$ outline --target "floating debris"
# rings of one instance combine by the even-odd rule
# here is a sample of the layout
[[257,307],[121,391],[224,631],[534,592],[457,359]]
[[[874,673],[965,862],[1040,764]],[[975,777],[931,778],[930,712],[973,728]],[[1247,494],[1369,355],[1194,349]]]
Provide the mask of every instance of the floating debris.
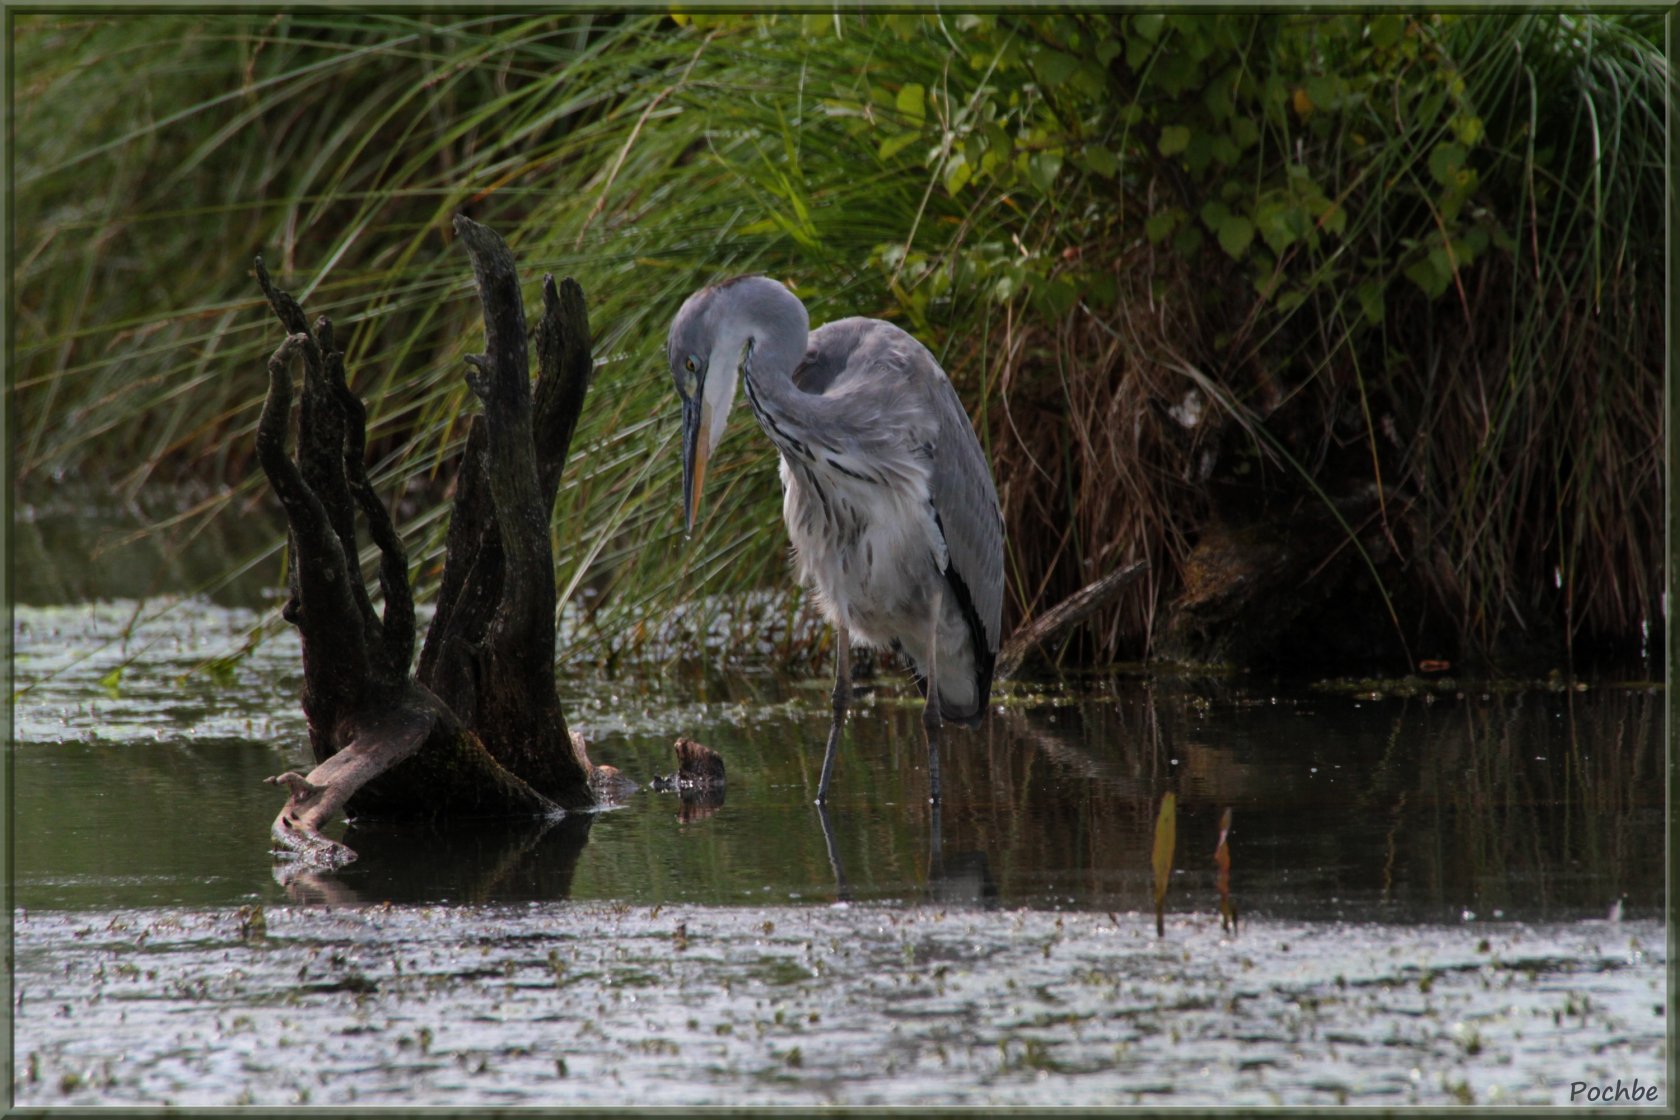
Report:
[[1228,842],[1233,813],[1231,807],[1226,807],[1221,816],[1218,841],[1214,857],[1217,870],[1216,885],[1218,889],[1222,931],[1236,934],[1238,917],[1236,907],[1230,896],[1230,869],[1231,863]]
[[724,804],[725,767],[721,756],[710,748],[686,737],[679,737],[672,746],[679,766],[675,774],[654,777],[650,787],[659,792],[678,792],[682,801],[678,819],[683,823],[691,823],[709,817]]
[[651,787],[662,792],[717,789],[723,787],[725,780],[725,768],[721,756],[706,746],[686,737],[679,737],[672,746],[679,766],[676,774],[655,777]]

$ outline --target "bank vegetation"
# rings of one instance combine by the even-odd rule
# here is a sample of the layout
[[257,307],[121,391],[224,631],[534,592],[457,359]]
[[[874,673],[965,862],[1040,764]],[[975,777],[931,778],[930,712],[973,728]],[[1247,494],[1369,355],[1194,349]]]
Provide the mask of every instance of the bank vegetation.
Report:
[[860,312],[896,320],[925,340],[955,380],[993,460],[1009,533],[1007,628],[1036,616],[1122,564],[1150,560],[1149,576],[1085,623],[1057,654],[1071,665],[1160,657],[1310,667],[1364,660],[1404,671],[1429,660],[1570,660],[1571,654],[1650,651],[1660,641],[1662,588],[1665,112],[1673,94],[1659,17],[1635,13],[1398,15],[1122,13],[742,15],[327,11],[66,13],[15,17],[13,473],[21,490],[79,477],[126,499],[191,494],[158,531],[181,533],[268,506],[252,454],[272,333],[248,267],[256,254],[313,309],[332,316],[367,409],[371,480],[395,505],[421,591],[437,578],[446,481],[462,448],[476,305],[448,243],[457,211],[496,226],[532,273],[577,277],[596,328],[597,376],[556,511],[556,570],[572,662],[693,654],[707,634],[729,655],[767,648],[788,663],[821,656],[800,600],[740,598],[788,581],[770,445],[740,427],[713,464],[712,514],[695,541],[680,537],[676,404],[660,354],[669,318],[688,291],[720,275],[761,270],[793,284],[818,321]]

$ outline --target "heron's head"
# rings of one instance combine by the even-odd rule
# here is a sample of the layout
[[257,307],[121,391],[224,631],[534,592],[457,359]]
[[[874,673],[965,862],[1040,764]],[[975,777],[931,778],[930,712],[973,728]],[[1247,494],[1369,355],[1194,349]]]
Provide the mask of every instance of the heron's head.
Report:
[[724,434],[746,341],[744,336],[733,341],[734,352],[727,352],[721,344],[714,308],[717,288],[705,288],[686,299],[672,323],[667,350],[670,370],[682,403],[683,504],[685,531],[692,531],[697,515],[707,462]]
[[725,281],[698,291],[685,301],[671,324],[667,347],[668,364],[683,407],[683,497],[685,529],[691,532],[697,516],[707,463],[723,437],[741,369],[749,356],[763,354],[768,364],[792,366],[804,352],[808,321],[802,304],[780,283],[759,275]]

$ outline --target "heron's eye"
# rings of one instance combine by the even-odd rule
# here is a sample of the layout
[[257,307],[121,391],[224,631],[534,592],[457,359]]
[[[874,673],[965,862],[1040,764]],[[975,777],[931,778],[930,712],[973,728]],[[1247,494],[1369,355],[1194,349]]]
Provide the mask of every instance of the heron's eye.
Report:
[[696,372],[698,367],[696,359],[691,355],[685,359],[685,369],[691,374]]

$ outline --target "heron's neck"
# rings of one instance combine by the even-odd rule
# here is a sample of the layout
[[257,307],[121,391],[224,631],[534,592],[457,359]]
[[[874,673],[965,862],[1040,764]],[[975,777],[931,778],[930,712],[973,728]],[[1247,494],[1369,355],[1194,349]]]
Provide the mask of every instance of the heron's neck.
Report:
[[[741,280],[747,312],[743,317],[747,342],[742,364],[746,388],[762,426],[766,416],[794,418],[809,410],[811,399],[794,385],[792,375],[804,359],[809,337],[809,319],[803,304],[784,285],[764,277],[753,277]],[[776,434],[766,427],[773,439]]]
[[809,319],[803,304],[784,285],[765,277],[749,277],[736,282],[742,286],[746,312],[744,316],[747,347],[742,368],[755,384],[770,392],[783,388],[792,390],[791,376],[804,357],[809,335]]

